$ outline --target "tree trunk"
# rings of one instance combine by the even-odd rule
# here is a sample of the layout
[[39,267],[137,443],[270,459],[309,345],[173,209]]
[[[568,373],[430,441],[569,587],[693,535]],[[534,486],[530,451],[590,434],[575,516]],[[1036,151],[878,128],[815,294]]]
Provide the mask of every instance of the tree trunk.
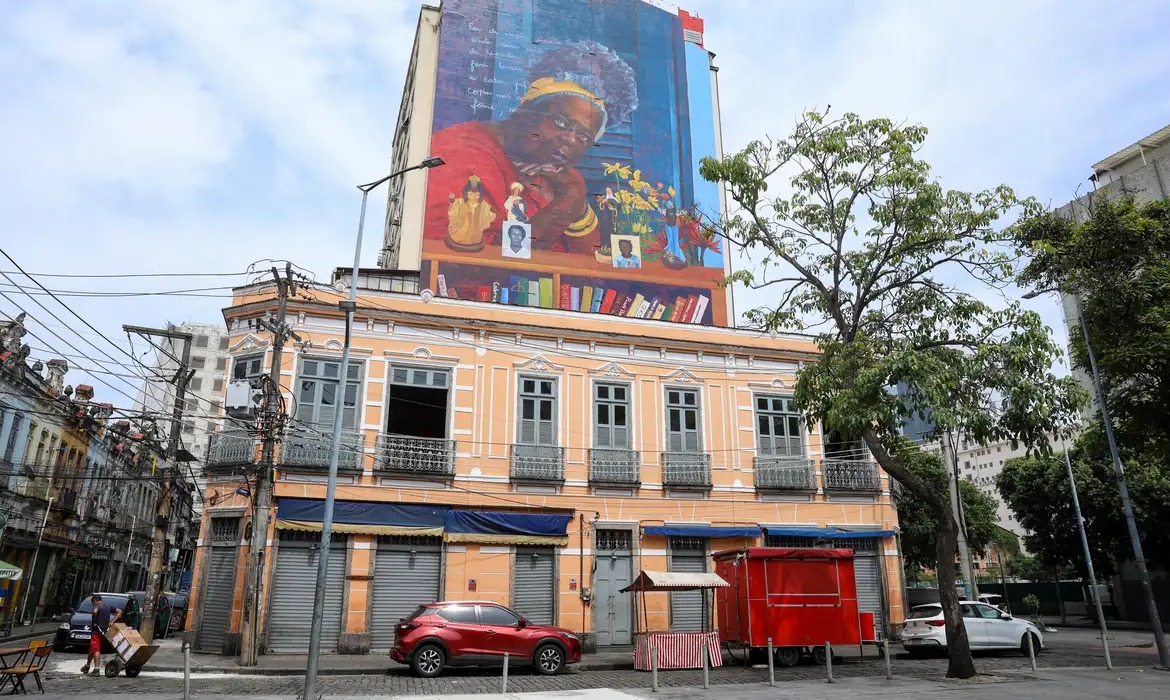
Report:
[[969,678],[975,676],[976,672],[955,586],[954,565],[958,549],[958,527],[949,499],[945,500],[905,466],[888,450],[876,433],[866,430],[863,436],[867,446],[881,467],[905,488],[924,501],[934,512],[939,525],[936,541],[936,574],[946,626],[947,649],[950,661],[946,677],[957,678]]
[[958,532],[957,525],[949,508],[945,508],[936,515],[940,525],[936,540],[937,577],[940,600],[944,614],[949,663],[946,676],[950,678],[969,678],[977,675],[970,649],[970,645],[955,586],[955,561],[958,543]]

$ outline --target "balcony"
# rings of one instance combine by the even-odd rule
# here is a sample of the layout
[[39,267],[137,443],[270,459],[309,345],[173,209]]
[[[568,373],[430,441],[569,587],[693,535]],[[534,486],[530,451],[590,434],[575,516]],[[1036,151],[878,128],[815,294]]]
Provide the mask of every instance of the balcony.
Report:
[[511,464],[510,475],[513,480],[564,482],[564,448],[559,446],[541,445],[513,444],[511,448]]
[[456,450],[455,440],[430,438],[384,433],[377,437],[377,458],[375,464],[375,471],[414,476],[433,477],[449,477],[454,475],[454,462]]
[[69,488],[61,489],[60,498],[60,507],[64,510],[76,514],[78,503],[78,495],[76,491]]
[[711,485],[711,475],[710,454],[702,452],[668,451],[662,454],[663,478],[663,483],[665,487],[710,489]]
[[[331,434],[293,425],[286,434],[281,448],[280,459],[281,465],[288,468],[301,468],[327,470],[330,462],[331,446]],[[338,465],[339,472],[360,472],[363,468],[365,439],[362,431],[342,431]]]
[[593,484],[626,485],[638,485],[640,481],[640,454],[637,450],[604,448],[595,448],[589,450],[589,481]]
[[842,460],[827,458],[823,460],[823,483],[826,491],[849,492],[880,492],[880,481],[877,463],[867,460]]
[[207,466],[211,468],[233,467],[251,465],[255,458],[255,439],[245,431],[212,432],[209,437],[207,460]]
[[816,482],[813,460],[801,457],[770,455],[758,455],[754,458],[753,466],[755,474],[755,487],[760,490],[787,491],[816,491]]

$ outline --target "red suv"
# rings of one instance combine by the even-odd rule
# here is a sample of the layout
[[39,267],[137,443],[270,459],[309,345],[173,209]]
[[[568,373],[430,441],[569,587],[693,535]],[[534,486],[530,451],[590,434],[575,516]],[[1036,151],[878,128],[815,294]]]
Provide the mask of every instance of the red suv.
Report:
[[391,656],[397,662],[410,665],[415,674],[422,677],[438,676],[447,665],[481,665],[502,664],[504,654],[509,653],[509,661],[533,664],[538,672],[545,675],[557,674],[567,664],[579,663],[581,659],[581,645],[578,636],[569,630],[549,626],[533,625],[513,611],[496,603],[469,601],[451,601],[420,605],[417,610],[398,624]]

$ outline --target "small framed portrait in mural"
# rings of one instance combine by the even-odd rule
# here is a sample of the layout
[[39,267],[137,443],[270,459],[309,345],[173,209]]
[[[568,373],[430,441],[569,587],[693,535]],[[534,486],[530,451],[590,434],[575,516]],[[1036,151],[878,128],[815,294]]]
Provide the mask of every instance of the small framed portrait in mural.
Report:
[[502,229],[502,256],[506,258],[521,259],[531,259],[531,225],[514,220],[504,222]]
[[641,252],[640,237],[632,235],[612,235],[611,239],[612,245],[612,263],[615,268],[637,269],[642,267],[641,262]]

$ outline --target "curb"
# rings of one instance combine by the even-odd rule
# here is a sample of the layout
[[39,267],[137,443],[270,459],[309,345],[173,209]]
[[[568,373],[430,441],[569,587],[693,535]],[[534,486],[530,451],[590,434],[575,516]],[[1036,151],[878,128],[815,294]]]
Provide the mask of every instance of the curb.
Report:
[[[271,669],[251,667],[205,667],[192,667],[191,673],[210,673],[228,675],[253,676],[304,676],[304,668],[275,668]],[[389,675],[391,669],[397,667],[405,669],[406,666],[395,664],[394,666],[380,667],[368,667],[347,669],[343,668],[320,668],[317,675],[326,676],[341,676],[345,675],[366,676]],[[570,668],[569,674],[576,672],[610,671],[633,670],[633,661],[627,662],[610,662],[582,663]],[[184,671],[182,666],[148,664],[143,667],[145,671],[180,673]]]

